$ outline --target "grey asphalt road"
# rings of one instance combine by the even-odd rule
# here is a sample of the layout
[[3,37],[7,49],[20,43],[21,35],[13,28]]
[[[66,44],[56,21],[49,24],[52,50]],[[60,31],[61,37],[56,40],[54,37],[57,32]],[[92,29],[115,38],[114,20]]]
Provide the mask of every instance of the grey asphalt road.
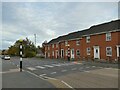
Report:
[[44,80],[40,78],[36,77],[36,76],[29,73],[27,71],[19,72],[19,68],[17,67],[12,63],[10,62],[12,61],[4,60],[2,62],[2,88],[55,88],[55,86]]
[[[117,64],[105,64],[88,62],[70,61],[70,62],[63,60],[42,59],[36,58],[24,58],[23,61],[23,69],[25,73],[19,73],[19,76],[24,77],[31,76],[28,78],[32,79],[36,80],[35,81],[33,85],[26,85],[26,87],[37,87],[36,84],[41,85],[43,86],[43,84],[40,83],[47,83],[44,86],[50,88],[48,87],[66,88],[118,88],[118,73]],[[10,61],[4,61],[3,64],[3,71],[6,71],[6,67],[8,67],[10,63],[11,64],[14,66],[19,68],[19,57],[12,57]],[[3,86],[6,87],[7,85],[5,84],[7,80],[6,77],[9,79],[13,80],[10,77],[8,78],[8,72],[7,74],[3,74]],[[20,86],[16,86],[18,87],[22,87],[22,85]],[[23,81],[21,78],[21,82]],[[14,73],[9,73],[12,74]],[[32,80],[28,81],[29,82]],[[10,68],[12,68],[11,66]],[[16,82],[18,82],[17,80]]]

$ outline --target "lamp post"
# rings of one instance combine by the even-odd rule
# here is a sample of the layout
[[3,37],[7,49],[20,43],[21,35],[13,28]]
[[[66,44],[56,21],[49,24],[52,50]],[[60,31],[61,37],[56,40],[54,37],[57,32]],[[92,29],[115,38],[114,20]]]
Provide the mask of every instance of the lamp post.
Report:
[[21,39],[19,40],[20,44],[20,72],[22,72],[22,56],[23,52],[22,51],[23,47],[22,44],[23,40]]
[[70,60],[70,45],[68,43],[67,47],[68,45],[68,53],[67,56],[69,62]]

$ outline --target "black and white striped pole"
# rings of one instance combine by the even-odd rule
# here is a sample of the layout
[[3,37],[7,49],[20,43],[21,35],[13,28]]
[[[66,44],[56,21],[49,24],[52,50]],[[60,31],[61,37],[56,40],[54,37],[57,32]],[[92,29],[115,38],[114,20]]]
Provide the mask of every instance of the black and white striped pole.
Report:
[[20,40],[20,72],[22,72],[22,53],[23,55],[22,48],[23,48],[22,45],[22,40]]
[[68,57],[68,61],[70,61],[70,45],[68,43],[68,55],[67,53]]

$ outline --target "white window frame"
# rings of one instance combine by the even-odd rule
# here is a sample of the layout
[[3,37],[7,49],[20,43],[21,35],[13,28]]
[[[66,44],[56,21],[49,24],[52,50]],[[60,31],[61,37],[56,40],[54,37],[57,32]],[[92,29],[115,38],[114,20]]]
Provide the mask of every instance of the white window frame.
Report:
[[[80,50],[78,48],[76,51],[76,56],[79,56],[80,56]],[[78,55],[78,51],[79,51],[79,55]]]
[[68,41],[65,41],[65,46],[69,45],[68,44]]
[[[106,47],[106,56],[112,56],[112,47]],[[108,50],[107,52],[108,48],[110,48],[110,50],[111,54],[108,54]]]
[[52,48],[54,48],[54,44],[52,44]]
[[86,43],[90,43],[90,36],[87,36],[86,39]]
[[[64,58],[64,49],[61,49],[61,58],[63,58]],[[62,50],[63,52],[63,57],[62,56]]]
[[106,41],[111,41],[111,33],[109,32],[107,33],[106,34]]
[[58,48],[58,42],[56,45],[56,48]]
[[87,50],[87,55],[90,55],[91,51],[91,48],[89,47],[87,47],[86,52]]
[[80,40],[76,40],[76,45],[80,45]]

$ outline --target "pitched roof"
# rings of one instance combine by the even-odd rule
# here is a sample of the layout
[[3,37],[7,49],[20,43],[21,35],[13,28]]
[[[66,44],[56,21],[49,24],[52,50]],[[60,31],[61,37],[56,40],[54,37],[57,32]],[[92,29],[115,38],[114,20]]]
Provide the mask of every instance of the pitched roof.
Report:
[[52,39],[52,40],[48,42],[48,44],[55,43],[63,40],[67,40],[71,39],[80,38],[84,35],[97,34],[95,33],[107,32],[115,30],[120,29],[120,19],[113,21],[101,24],[92,26],[88,29],[87,29],[80,31],[70,33],[66,35],[60,36],[58,38]]

